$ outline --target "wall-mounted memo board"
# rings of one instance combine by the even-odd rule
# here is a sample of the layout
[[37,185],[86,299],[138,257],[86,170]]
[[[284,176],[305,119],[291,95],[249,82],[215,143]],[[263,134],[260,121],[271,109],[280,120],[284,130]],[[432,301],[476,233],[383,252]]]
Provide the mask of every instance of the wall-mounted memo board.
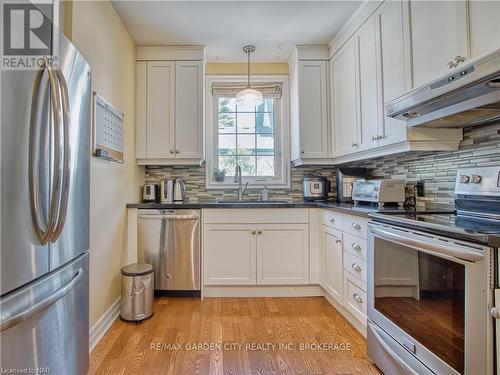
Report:
[[93,95],[93,121],[94,125],[93,148],[93,152],[94,156],[101,157],[113,161],[123,163],[124,159],[124,130],[123,128],[124,114],[117,109],[94,92]]

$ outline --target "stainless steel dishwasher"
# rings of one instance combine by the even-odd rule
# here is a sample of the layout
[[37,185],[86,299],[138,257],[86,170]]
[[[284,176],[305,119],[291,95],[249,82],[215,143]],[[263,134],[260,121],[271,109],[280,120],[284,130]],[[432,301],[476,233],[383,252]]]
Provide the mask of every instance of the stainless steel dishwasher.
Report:
[[154,269],[155,284],[155,291],[187,292],[200,290],[200,210],[177,210],[139,209],[138,216],[138,261],[152,264]]

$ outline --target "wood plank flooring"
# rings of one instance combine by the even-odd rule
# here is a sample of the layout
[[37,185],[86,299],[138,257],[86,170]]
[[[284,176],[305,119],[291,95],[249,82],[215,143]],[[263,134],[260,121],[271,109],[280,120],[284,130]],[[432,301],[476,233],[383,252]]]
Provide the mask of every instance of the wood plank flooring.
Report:
[[[290,375],[355,374],[381,374],[366,355],[366,340],[322,297],[292,298],[208,298],[203,301],[190,298],[162,298],[155,299],[155,315],[150,319],[139,324],[129,323],[117,320],[91,353],[89,374],[161,374],[184,375],[197,374],[201,375],[286,374]],[[317,345],[307,349],[306,344]]]

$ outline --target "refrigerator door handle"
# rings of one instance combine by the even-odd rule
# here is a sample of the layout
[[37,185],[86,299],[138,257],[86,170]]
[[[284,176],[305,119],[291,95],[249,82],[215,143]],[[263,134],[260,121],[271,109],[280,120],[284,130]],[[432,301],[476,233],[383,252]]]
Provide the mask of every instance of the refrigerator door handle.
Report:
[[0,322],[0,332],[12,327],[33,316],[42,310],[45,309],[59,300],[72,290],[84,276],[84,270],[81,268],[79,268],[77,273],[69,283],[64,286],[53,293],[43,300],[31,306],[27,309],[15,315]]
[[[69,142],[70,117],[69,101],[69,97],[67,84],[63,74],[59,68],[55,68],[55,77],[57,80],[62,106],[62,117],[59,117],[59,122],[57,125],[62,133],[62,170],[56,170],[63,175],[59,177],[61,189],[57,211],[56,219],[50,238],[51,242],[56,242],[63,230],[66,218],[69,192],[70,177]],[[61,152],[61,150],[56,150],[56,152]]]
[[[48,222],[43,230],[40,221],[40,214],[38,210],[39,193],[40,189],[39,182],[36,178],[35,173],[35,158],[40,151],[38,150],[39,142],[37,129],[39,124],[38,117],[38,113],[40,97],[40,86],[44,72],[48,72],[48,82],[50,89],[50,101],[54,122],[57,119],[58,97],[55,79],[49,68],[49,62],[47,58],[44,58],[44,66],[39,72],[35,81],[31,108],[30,123],[29,155],[28,176],[28,180],[30,196],[30,204],[33,227],[36,235],[41,245],[45,245],[49,241],[51,232],[54,224],[54,216],[52,208],[58,193],[52,188],[52,194],[50,202],[50,206]],[[52,186],[57,186],[57,174],[54,173],[52,180]],[[54,168],[58,165],[58,160],[56,157]],[[53,134],[56,138],[57,134]]]

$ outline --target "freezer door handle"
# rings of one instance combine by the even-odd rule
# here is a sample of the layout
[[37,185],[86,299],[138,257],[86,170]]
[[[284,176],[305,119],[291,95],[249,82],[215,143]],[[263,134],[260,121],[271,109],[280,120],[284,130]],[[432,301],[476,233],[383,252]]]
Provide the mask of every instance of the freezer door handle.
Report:
[[70,126],[70,120],[69,97],[67,84],[63,74],[58,67],[54,67],[55,76],[59,90],[61,99],[61,117],[58,117],[58,123],[54,125],[60,128],[58,129],[62,134],[62,149],[58,150],[56,148],[55,152],[62,153],[62,170],[58,170],[59,175],[58,180],[61,186],[60,194],[57,208],[56,219],[53,230],[50,237],[51,242],[56,242],[62,232],[66,218],[69,193],[69,186],[70,182],[69,178],[70,174],[69,132]]
[[[45,245],[49,241],[54,223],[54,217],[52,207],[55,203],[57,192],[53,188],[50,204],[51,208],[49,212],[49,217],[44,230],[40,221],[42,215],[38,212],[40,196],[39,198],[40,190],[39,181],[35,173],[37,157],[40,155],[39,144],[39,119],[38,115],[40,103],[40,86],[44,73],[48,73],[48,83],[51,92],[50,99],[53,119],[57,121],[57,114],[58,102],[57,87],[53,73],[49,70],[49,62],[47,58],[44,58],[44,65],[37,75],[34,86],[31,109],[30,122],[29,151],[28,180],[30,198],[30,204],[32,220],[34,231],[41,245]],[[57,182],[57,174],[53,173],[52,186],[56,186]],[[58,158],[56,157],[54,161],[54,170],[58,167]],[[53,135],[57,138],[58,134]]]
[[10,328],[28,319],[39,312],[45,309],[59,300],[72,290],[84,276],[84,270],[81,268],[79,268],[77,273],[69,283],[64,286],[53,293],[43,300],[31,306],[27,309],[19,313],[0,322],[0,332]]

